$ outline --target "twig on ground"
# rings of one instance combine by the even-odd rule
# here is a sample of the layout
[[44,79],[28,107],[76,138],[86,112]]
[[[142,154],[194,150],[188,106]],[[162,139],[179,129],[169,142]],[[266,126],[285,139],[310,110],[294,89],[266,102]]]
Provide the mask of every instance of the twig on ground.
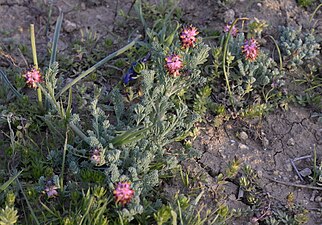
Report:
[[316,190],[321,190],[322,192],[322,187],[318,187],[307,185],[297,184],[289,182],[288,182],[277,180],[268,176],[264,176],[264,178],[268,179],[277,183],[283,184],[289,186],[297,187],[300,188],[304,188]]
[[311,155],[308,155],[304,156],[293,159],[294,162],[305,159],[310,158],[313,156]]
[[294,165],[294,161],[291,159],[290,161],[294,169],[299,177],[301,181],[305,181],[304,180],[302,176],[299,172],[295,164]]

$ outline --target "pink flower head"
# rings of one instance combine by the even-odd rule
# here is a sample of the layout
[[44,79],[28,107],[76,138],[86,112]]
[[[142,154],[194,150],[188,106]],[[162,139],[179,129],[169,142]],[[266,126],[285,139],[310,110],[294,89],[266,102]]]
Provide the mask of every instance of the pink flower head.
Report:
[[119,202],[124,206],[128,203],[130,202],[134,195],[134,190],[132,190],[130,186],[130,182],[119,182],[113,193],[116,201],[116,203],[120,203]]
[[182,60],[181,59],[179,55],[174,54],[165,58],[166,62],[166,64],[165,66],[168,72],[175,77],[180,75],[180,71],[179,71],[183,66]]
[[32,69],[26,72],[26,73],[22,76],[26,78],[26,84],[31,88],[35,88],[36,90],[37,86],[37,83],[42,82],[42,77],[39,70],[35,68],[32,68]]
[[[235,25],[232,27],[231,34],[234,38],[237,34],[238,32],[238,30]],[[228,33],[231,27],[232,22],[231,24],[231,22],[229,23],[228,24],[224,26],[224,32],[227,33]]]
[[256,40],[252,38],[250,39],[245,41],[244,45],[242,47],[243,51],[241,52],[245,53],[246,57],[246,59],[250,61],[254,61],[256,58],[258,54],[258,50],[259,48]]
[[180,36],[181,41],[183,49],[184,48],[193,47],[197,39],[196,38],[196,37],[199,33],[196,28],[191,25],[189,26],[184,28],[181,33]]
[[95,149],[92,151],[91,150],[91,155],[90,159],[92,163],[96,165],[96,166],[101,164],[102,162],[101,151],[97,148]]
[[54,181],[51,180],[47,181],[45,188],[45,191],[48,197],[48,198],[52,198],[53,197],[58,196],[58,192],[56,190],[59,188],[52,182]]

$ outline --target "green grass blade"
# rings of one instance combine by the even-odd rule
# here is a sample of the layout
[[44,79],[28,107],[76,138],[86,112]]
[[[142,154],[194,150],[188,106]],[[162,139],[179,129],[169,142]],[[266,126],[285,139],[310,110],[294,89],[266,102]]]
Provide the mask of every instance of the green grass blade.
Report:
[[53,40],[51,54],[49,65],[49,68],[56,60],[57,50],[57,46],[59,39],[60,32],[62,24],[63,16],[63,14],[61,10],[59,16],[57,19]]
[[122,48],[118,50],[107,56],[103,59],[91,67],[87,70],[82,73],[76,78],[71,82],[66,85],[56,96],[56,99],[60,97],[61,95],[78,82],[88,75],[93,72],[104,64],[108,61],[117,56],[120,55],[134,46],[134,45],[138,40],[141,36],[138,36],[131,42]]
[[68,104],[66,110],[66,120],[70,120],[68,119],[70,118],[72,113],[71,114],[72,110],[72,88],[69,89]]
[[33,210],[33,209],[30,204],[29,200],[28,200],[26,195],[24,191],[23,190],[22,186],[18,178],[17,181],[19,188],[21,191],[26,201],[28,207],[33,218],[37,225],[41,225],[40,224]]
[[136,2],[135,6],[134,6],[137,13],[143,26],[145,31],[147,30],[147,26],[148,27],[143,15],[142,7],[142,3],[141,0],[140,0],[136,1]]
[[10,179],[0,186],[0,192],[4,191],[18,176],[23,172],[21,171],[14,176],[10,178]]
[[280,64],[280,70],[282,71],[283,70],[283,66],[282,55],[279,47],[276,41],[273,36],[269,35],[269,36],[273,41],[275,45],[278,52]]
[[150,129],[151,128],[145,128],[140,130],[141,127],[137,127],[127,131],[111,140],[111,143],[116,146],[117,146],[130,143],[134,141],[137,141],[143,138],[144,137],[144,133]]
[[9,87],[13,93],[14,93],[16,97],[21,98],[22,98],[23,95],[19,93],[19,92],[11,83],[8,79],[4,71],[0,69],[0,79],[2,79],[7,87]]

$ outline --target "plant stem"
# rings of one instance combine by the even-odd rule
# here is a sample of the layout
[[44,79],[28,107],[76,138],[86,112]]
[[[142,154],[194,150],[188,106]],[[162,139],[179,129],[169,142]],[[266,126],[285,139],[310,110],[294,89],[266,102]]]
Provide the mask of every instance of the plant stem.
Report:
[[65,161],[66,159],[67,146],[68,138],[68,128],[67,128],[65,136],[65,140],[63,152],[62,167],[60,177],[60,185],[61,191],[63,191],[63,187],[64,183],[63,184],[64,176]]
[[318,5],[312,14],[309,21],[311,23],[313,19],[313,18],[319,9],[322,5],[321,3],[320,5]]
[[16,180],[20,190],[21,190],[21,192],[23,195],[26,201],[27,205],[34,220],[37,225],[41,225],[40,224],[34,212],[32,207],[31,206],[29,200],[28,200],[26,195],[23,190],[22,186],[18,178]]
[[[34,67],[37,71],[39,69],[38,64],[37,57],[36,46],[35,37],[34,24],[30,24],[31,43],[33,59]],[[40,88],[37,88],[38,102],[39,106],[42,110],[43,107],[42,98],[42,93]]]
[[316,151],[316,147],[314,144],[314,150],[313,155],[314,159],[313,160],[314,165],[313,168],[313,181],[315,185],[316,183],[318,178],[316,177],[318,177],[317,170],[317,156]]
[[238,18],[234,20],[234,21],[230,26],[229,32],[227,34],[223,48],[223,70],[226,82],[226,84],[229,94],[229,98],[231,103],[234,109],[234,103],[232,93],[229,82],[228,73],[226,69],[226,60],[228,48],[228,45],[231,34],[232,29],[236,23],[240,20],[248,20],[248,18]]

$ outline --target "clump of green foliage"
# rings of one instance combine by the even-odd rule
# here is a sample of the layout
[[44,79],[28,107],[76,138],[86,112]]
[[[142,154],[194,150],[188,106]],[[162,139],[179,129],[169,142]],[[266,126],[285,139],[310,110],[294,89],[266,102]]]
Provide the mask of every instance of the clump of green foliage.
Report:
[[302,65],[305,61],[313,59],[320,54],[320,46],[314,34],[310,33],[302,32],[301,28],[296,30],[296,29],[290,27],[286,27],[282,26],[280,29],[280,37],[279,39],[281,50],[284,55],[284,59],[287,63],[287,67],[290,69],[294,69]]
[[298,0],[298,2],[299,6],[306,7],[308,7],[312,5],[313,1],[314,0]]
[[[229,33],[223,35],[220,41],[220,45],[212,49],[213,61],[213,78],[211,78],[214,102],[210,107],[217,115],[215,119],[216,124],[220,123],[217,119],[234,118],[237,116],[248,117],[260,117],[270,110],[280,106],[287,107],[287,93],[285,85],[285,74],[280,65],[270,55],[269,51],[265,50],[265,46],[261,46],[256,55],[256,59],[252,61],[245,59],[243,48],[246,39],[245,36],[255,39],[260,37],[263,30],[267,25],[265,21],[256,20],[250,21],[248,26],[243,27],[243,32],[237,32],[233,36]],[[226,86],[221,85],[225,82],[222,78],[226,78]],[[225,64],[223,64],[223,57],[226,57]],[[233,28],[238,30],[237,25]]]

